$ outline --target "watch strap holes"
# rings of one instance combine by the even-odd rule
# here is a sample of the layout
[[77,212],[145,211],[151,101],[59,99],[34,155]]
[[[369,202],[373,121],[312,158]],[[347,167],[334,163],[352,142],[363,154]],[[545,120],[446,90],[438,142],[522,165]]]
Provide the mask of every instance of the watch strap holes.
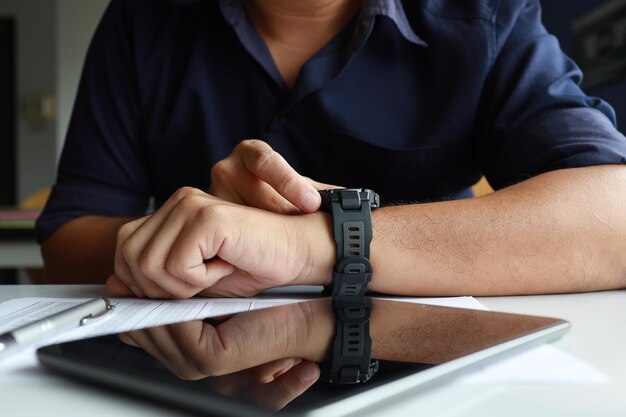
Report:
[[344,237],[343,242],[343,255],[347,254],[351,257],[364,257],[365,253],[364,249],[365,245],[364,223],[361,221],[350,221],[342,223],[343,235]]

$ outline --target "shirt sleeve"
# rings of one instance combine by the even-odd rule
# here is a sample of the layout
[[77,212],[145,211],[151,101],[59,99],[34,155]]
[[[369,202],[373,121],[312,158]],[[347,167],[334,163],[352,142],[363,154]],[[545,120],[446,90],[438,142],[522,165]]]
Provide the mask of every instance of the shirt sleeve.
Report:
[[486,117],[478,123],[478,163],[492,186],[499,189],[545,172],[559,169],[604,164],[626,164],[626,138],[616,130],[615,112],[608,104],[597,98],[587,96],[579,87],[582,77],[580,69],[561,50],[555,37],[547,33],[541,22],[541,10],[538,0],[514,1],[503,0],[498,11],[492,43],[493,64],[484,89],[481,106]]
[[132,21],[127,3],[120,0],[113,0],[107,9],[92,39],[86,59],[64,147],[59,165],[57,179],[48,202],[37,223],[36,232],[38,241],[43,242],[59,227],[72,219],[86,215],[121,216],[135,216],[145,214],[151,192],[146,156],[145,135],[141,127],[139,90],[133,58],[132,35]]

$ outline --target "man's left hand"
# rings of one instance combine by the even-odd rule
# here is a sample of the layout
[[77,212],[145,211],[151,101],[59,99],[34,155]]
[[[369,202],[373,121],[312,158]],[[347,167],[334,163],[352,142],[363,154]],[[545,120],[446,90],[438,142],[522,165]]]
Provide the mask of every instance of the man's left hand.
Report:
[[316,182],[296,172],[282,156],[271,148],[266,142],[254,139],[248,139],[240,142],[228,157],[216,163],[212,168],[210,194],[228,201],[277,213],[286,214],[294,214],[311,213],[318,210],[321,200],[317,190],[333,188],[338,188],[333,185]]

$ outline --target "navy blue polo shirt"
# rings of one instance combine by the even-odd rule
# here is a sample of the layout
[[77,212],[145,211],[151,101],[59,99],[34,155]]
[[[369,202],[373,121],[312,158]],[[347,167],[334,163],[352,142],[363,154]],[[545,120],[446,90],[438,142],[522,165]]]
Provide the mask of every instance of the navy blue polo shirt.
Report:
[[151,197],[160,206],[178,187],[189,186],[209,190],[211,165],[227,156],[241,139],[254,138],[265,140],[299,172],[319,181],[351,187],[370,187],[379,192],[383,201],[397,200],[430,201],[471,196],[470,186],[484,174],[496,190],[547,171],[565,168],[626,162],[626,140],[615,128],[614,111],[601,100],[586,96],[578,87],[582,75],[574,63],[561,52],[557,40],[543,29],[538,0],[365,0],[361,11],[340,33],[304,65],[292,90],[286,87],[268,49],[238,0],[112,0],[95,34],[88,53],[53,192],[37,226],[38,240],[43,241],[65,222],[82,215],[127,216],[145,215]]

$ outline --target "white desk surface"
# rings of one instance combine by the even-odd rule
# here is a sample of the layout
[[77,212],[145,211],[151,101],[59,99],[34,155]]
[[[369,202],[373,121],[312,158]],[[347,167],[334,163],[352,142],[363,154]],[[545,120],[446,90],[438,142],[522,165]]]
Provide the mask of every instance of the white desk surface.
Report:
[[[445,384],[417,396],[414,400],[359,414],[360,416],[489,417],[546,416],[553,417],[626,416],[626,291],[607,292],[569,295],[477,298],[491,310],[551,316],[567,319],[572,323],[572,329],[564,338],[556,342],[555,346],[587,362],[611,378],[607,385],[545,385],[499,384],[480,386]],[[0,414],[4,416],[100,416],[104,417],[179,416],[186,415],[138,400],[99,390],[47,374],[42,370],[36,370],[38,379],[0,383]],[[15,298],[38,296],[67,297],[87,297],[105,295],[104,286],[0,286],[0,302]]]

